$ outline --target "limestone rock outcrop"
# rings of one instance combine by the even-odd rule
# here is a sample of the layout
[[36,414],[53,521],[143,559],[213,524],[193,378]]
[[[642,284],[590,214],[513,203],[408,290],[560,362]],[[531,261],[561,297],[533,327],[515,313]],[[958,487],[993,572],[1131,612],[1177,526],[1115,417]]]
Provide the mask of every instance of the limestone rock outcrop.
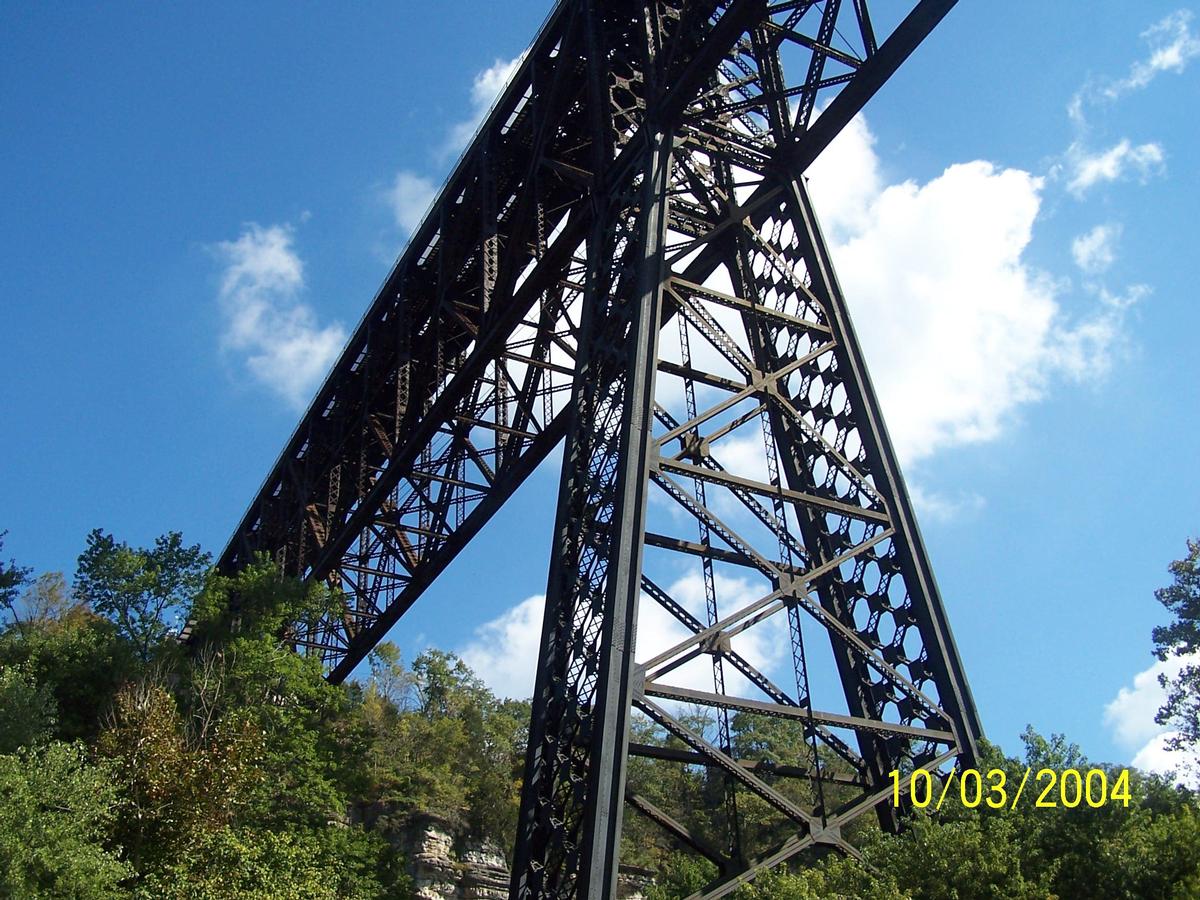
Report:
[[[447,822],[433,815],[418,813],[393,826],[393,839],[407,860],[409,873],[413,880],[415,898],[419,900],[503,900],[508,897],[509,874],[504,855],[493,843],[457,834]],[[622,872],[619,893],[622,900],[643,900],[643,892],[650,880],[648,871]]]

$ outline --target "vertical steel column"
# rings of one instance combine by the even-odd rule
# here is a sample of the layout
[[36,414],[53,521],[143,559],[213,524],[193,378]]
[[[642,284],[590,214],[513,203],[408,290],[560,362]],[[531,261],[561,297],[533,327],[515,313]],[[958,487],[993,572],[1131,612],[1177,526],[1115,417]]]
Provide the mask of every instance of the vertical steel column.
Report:
[[593,747],[589,789],[594,805],[586,812],[582,866],[588,874],[586,897],[615,897],[624,794],[638,600],[640,593],[647,496],[654,386],[663,292],[663,250],[665,245],[671,149],[669,136],[654,134],[643,189],[642,225],[643,244],[637,258],[638,290],[632,301],[637,305],[627,341],[631,355],[625,389],[617,495],[605,599],[607,608],[601,635],[598,684],[595,696]]
[[[512,897],[614,897],[616,892],[632,692],[633,659],[648,486],[654,383],[662,305],[672,137],[644,125],[633,140],[643,143],[643,165],[630,168],[630,184],[606,184],[601,167],[592,179],[597,214],[587,246],[588,270],[572,417],[564,457],[560,492],[511,889]],[[589,43],[592,96],[609,108],[606,61],[600,18],[593,8]],[[596,162],[603,164],[613,131],[608,116],[593,121]],[[646,69],[654,57],[655,21],[645,16]]]
[[647,495],[653,386],[662,303],[662,277],[671,137],[656,134],[641,185],[642,203],[626,254],[625,283],[634,289],[628,297],[592,294],[584,302],[604,308],[590,310],[586,362],[581,361],[576,387],[577,407],[565,454],[526,772],[513,881],[513,896],[613,896],[616,887],[631,699],[631,681]]

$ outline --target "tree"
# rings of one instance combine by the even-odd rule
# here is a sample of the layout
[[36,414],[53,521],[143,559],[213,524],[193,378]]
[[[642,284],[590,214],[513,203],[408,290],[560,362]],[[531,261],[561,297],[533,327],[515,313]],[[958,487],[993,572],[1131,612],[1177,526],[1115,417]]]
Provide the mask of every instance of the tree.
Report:
[[[901,838],[883,837],[865,855],[871,866],[892,882],[890,888],[901,887],[907,895],[924,900],[996,900],[1050,898],[1055,896],[1050,890],[1046,874],[1035,875],[1023,870],[1020,828],[1010,817],[977,815],[959,821],[939,822],[919,814],[913,820],[908,831]],[[872,897],[882,892],[871,891]]]
[[[0,558],[0,609],[6,610],[11,615],[21,587],[27,582],[31,573],[30,569],[18,566],[15,561],[10,559],[7,565]],[[3,540],[8,531],[2,531],[0,535],[0,553],[3,549]]]
[[416,702],[417,681],[416,676],[404,667],[400,650],[394,643],[384,641],[375,647],[368,656],[368,664],[371,673],[364,702],[372,697],[389,704],[398,710],[411,708]]
[[454,655],[431,649],[417,657],[410,672],[405,670],[393,645],[382,645],[371,661],[371,676],[362,691],[361,711],[371,736],[367,759],[371,780],[370,794],[383,807],[404,816],[414,812],[434,814],[453,827],[493,841],[507,852],[515,834],[529,710],[527,701],[500,700]]
[[[195,639],[202,651],[197,659],[210,661],[204,665],[191,665],[182,673],[181,698],[186,714],[196,720],[227,721],[233,719],[247,720],[264,739],[259,765],[263,777],[255,789],[249,808],[255,822],[271,825],[302,822],[320,828],[344,814],[348,789],[363,778],[366,728],[354,713],[354,705],[347,691],[326,682],[319,657],[298,654],[285,642],[292,623],[315,620],[337,602],[322,584],[309,585],[283,575],[265,556],[232,577],[212,576],[192,609]],[[236,604],[236,618],[229,614]]]
[[1174,678],[1161,675],[1160,680],[1167,691],[1167,700],[1156,716],[1157,723],[1171,727],[1175,734],[1167,744],[1172,750],[1190,751],[1193,756],[1200,750],[1200,661],[1200,619],[1200,539],[1189,539],[1187,543],[1188,553],[1184,558],[1171,563],[1169,570],[1174,579],[1172,584],[1155,592],[1156,597],[1175,617],[1169,624],[1154,628],[1153,635],[1156,656],[1164,661],[1171,657],[1192,656],[1193,661],[1185,665]]
[[386,888],[373,879],[355,878],[356,871],[371,867],[381,852],[380,839],[361,830],[331,829],[323,836],[300,831],[274,831],[253,827],[241,828],[227,827],[207,834],[162,871],[152,874],[135,895],[146,900],[328,900],[370,900],[374,898],[412,897],[410,884],[398,873],[393,873]]
[[95,528],[88,536],[86,549],[79,558],[75,584],[75,595],[99,614],[115,622],[122,637],[130,641],[139,657],[145,661],[171,632],[181,610],[185,609],[203,588],[211,557],[196,545],[185,547],[180,532],[171,532],[156,539],[152,548],[134,548]]
[[30,748],[43,744],[50,738],[55,722],[54,700],[51,694],[43,685],[38,685],[32,676],[26,671],[0,664],[0,754],[12,754],[23,748]]
[[117,695],[106,724],[96,743],[97,751],[111,763],[112,777],[121,790],[121,810],[114,829],[130,860],[139,872],[151,871],[184,852],[204,835],[229,823],[247,802],[252,788],[262,775],[256,767],[260,753],[261,737],[244,722],[227,721],[215,724],[201,741],[189,732],[173,696],[159,678],[152,676],[125,686]]
[[56,618],[0,630],[0,666],[13,667],[29,674],[34,681],[52,694],[57,708],[57,737],[68,740],[93,738],[99,729],[101,716],[123,684],[138,677],[139,665],[128,642],[120,637],[114,624],[90,611],[86,606],[75,605]]
[[48,572],[28,583],[19,600],[8,604],[9,614],[14,626],[24,632],[60,621],[74,609],[76,604],[64,576],[58,572]]
[[0,757],[0,861],[0,896],[100,900],[127,896],[119,884],[131,874],[128,866],[119,859],[116,851],[106,846],[117,806],[115,785],[107,766],[89,764],[84,746],[54,742],[43,748]]
[[[233,577],[213,575],[191,608],[196,651],[181,668],[176,692],[188,742],[236,749],[248,764],[248,776],[223,804],[234,813],[221,828],[206,827],[166,869],[159,868],[142,885],[147,897],[407,897],[396,863],[397,855],[379,836],[345,820],[353,801],[366,792],[369,733],[355,692],[326,682],[319,657],[299,654],[286,641],[297,623],[312,622],[342,602],[322,584],[309,584],[284,576],[269,559],[263,556]],[[244,740],[257,735],[254,746]]]

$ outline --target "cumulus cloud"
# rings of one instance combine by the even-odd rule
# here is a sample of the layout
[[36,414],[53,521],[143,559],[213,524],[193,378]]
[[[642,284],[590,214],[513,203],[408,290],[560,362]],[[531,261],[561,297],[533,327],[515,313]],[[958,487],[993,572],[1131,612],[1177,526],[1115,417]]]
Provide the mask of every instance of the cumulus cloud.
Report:
[[397,174],[391,186],[386,193],[386,199],[393,212],[397,226],[404,232],[410,233],[417,228],[436,195],[437,188],[431,180],[404,169]]
[[472,640],[458,649],[457,654],[498,696],[520,699],[532,696],[539,652],[542,621],[545,602],[544,594],[529,597],[507,610],[500,616],[476,628]]
[[[499,697],[526,698],[532,695],[539,653],[545,597],[539,594],[527,598],[476,629],[472,638],[456,652]],[[679,642],[692,633],[652,599],[643,595],[640,601],[635,659],[643,661]],[[754,665],[766,671],[778,664],[788,647],[785,616],[777,615],[734,638],[734,649]],[[677,601],[702,620],[706,614],[703,581],[699,574],[689,574],[674,580],[666,590]],[[761,594],[747,581],[718,574],[716,578],[716,590],[724,611],[732,611],[757,599]],[[667,680],[673,685],[709,690],[713,687],[711,664],[706,656],[691,661],[673,672]],[[729,670],[726,676],[727,689],[753,697],[740,675]]]
[[1122,687],[1115,698],[1106,705],[1103,716],[1104,722],[1118,745],[1133,754],[1131,764],[1147,770],[1163,774],[1181,769],[1185,761],[1184,757],[1167,749],[1166,743],[1175,734],[1153,720],[1166,699],[1166,693],[1160,682],[1160,677],[1164,676],[1169,680],[1174,678],[1186,667],[1200,664],[1200,654],[1169,657],[1166,661],[1157,661],[1150,667],[1134,676],[1132,685]]
[[1067,186],[1069,191],[1077,198],[1081,198],[1092,188],[1099,184],[1113,182],[1131,175],[1144,182],[1164,169],[1165,154],[1160,144],[1151,142],[1134,146],[1129,139],[1123,139],[1106,150],[1090,152],[1077,142],[1068,149],[1066,156],[1069,180]]
[[[522,54],[511,60],[496,59],[493,65],[479,72],[471,84],[470,117],[451,125],[436,155],[442,163],[462,150],[470,140],[494,102],[524,58]],[[405,169],[398,172],[393,181],[384,192],[384,200],[392,211],[397,225],[401,231],[410,234],[418,227],[437,193],[437,186],[432,179],[412,170]]]
[[[811,187],[881,397],[893,439],[904,461],[911,463],[953,446],[995,439],[1022,406],[1042,398],[1054,378],[1084,381],[1102,376],[1110,364],[1125,309],[1142,295],[1140,286],[1119,297],[1097,288],[1098,303],[1082,317],[1071,318],[1063,308],[1063,284],[1033,266],[1025,256],[1042,203],[1043,180],[1027,172],[977,161],[952,166],[927,183],[886,184],[867,122],[860,118],[850,124],[810,170]],[[498,694],[527,697],[533,689],[544,597],[531,596],[479,628],[458,653]],[[765,672],[781,667],[788,648],[785,616],[776,616],[738,637],[736,649]],[[688,636],[687,630],[648,597],[641,598],[636,656],[642,660]],[[761,440],[727,437],[720,444],[721,463],[748,477],[759,477],[765,465]],[[977,494],[945,495],[916,486],[912,494],[923,513],[944,520],[983,506]],[[704,615],[704,583],[697,572],[677,577],[666,590],[701,619]],[[735,609],[761,595],[749,582],[717,575],[717,588],[723,609]],[[711,665],[702,657],[671,674],[673,684],[710,689]],[[737,676],[727,675],[731,692],[743,689]],[[664,347],[676,341],[667,329]],[[1099,247],[1089,250],[1094,265]]]
[[844,130],[810,169],[810,184],[897,450],[909,464],[949,447],[995,439],[1022,406],[1041,399],[1055,376],[1083,382],[1107,370],[1120,329],[1121,308],[1100,302],[1082,318],[1072,319],[1062,307],[1063,286],[1024,257],[1042,204],[1043,180],[1027,172],[980,160],[954,165],[923,185],[911,180],[886,186],[867,123],[860,119]]
[[[778,613],[733,638],[732,648],[760,671],[771,672],[784,660],[789,648],[786,614]],[[643,595],[639,609],[636,660],[644,661],[687,638],[691,633],[668,612],[650,598]],[[725,615],[752,603],[770,589],[764,586],[760,591],[753,582],[716,572],[715,591],[721,615]],[[706,601],[703,577],[697,570],[674,579],[666,588],[668,594],[701,621],[706,621]],[[709,691],[713,690],[713,670],[710,656],[701,656],[674,670],[663,680],[671,685]],[[725,665],[726,691],[748,697],[761,696],[731,666]]]
[[1121,227],[1114,224],[1096,225],[1084,234],[1080,235],[1073,240],[1071,247],[1072,256],[1075,263],[1085,274],[1096,275],[1105,271],[1116,261],[1115,244],[1120,235]]
[[322,327],[313,309],[298,299],[304,285],[304,266],[293,247],[293,228],[289,225],[261,226],[250,222],[236,240],[219,242],[213,250],[224,265],[218,296],[224,320],[222,347],[243,357],[247,372],[296,407],[302,407],[339,353],[346,340],[346,332],[338,322]]
[[1131,760],[1131,764],[1140,769],[1162,775],[1173,775],[1176,782],[1184,784],[1195,790],[1200,790],[1200,774],[1196,770],[1195,763],[1169,748],[1169,741],[1177,735],[1172,731],[1166,731],[1149,740]]
[[452,126],[447,137],[444,149],[447,155],[457,152],[463,148],[473,136],[485,116],[523,60],[524,53],[510,60],[496,59],[493,65],[477,73],[472,83],[471,96],[472,113],[470,117]]

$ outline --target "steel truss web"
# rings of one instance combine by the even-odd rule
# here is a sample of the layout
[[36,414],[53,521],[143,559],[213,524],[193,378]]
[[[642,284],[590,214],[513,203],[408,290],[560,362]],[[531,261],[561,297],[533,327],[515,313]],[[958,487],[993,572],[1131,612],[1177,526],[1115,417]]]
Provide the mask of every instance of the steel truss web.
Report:
[[[345,678],[556,445],[565,445],[512,883],[513,897],[610,897],[615,895],[624,809],[631,809],[716,866],[717,879],[697,896],[721,897],[765,869],[807,852],[854,852],[853,822],[868,814],[895,828],[890,771],[973,763],[980,726],[906,493],[802,173],[947,12],[954,0],[888,5],[896,23],[883,40],[866,2],[562,1],[554,11],[383,287],[240,525],[220,563],[234,571],[265,550],[285,571],[339,587],[346,601],[340,611],[290,634],[299,651],[321,655],[334,682]],[[720,787],[707,834],[640,790],[655,766],[708,768]],[[796,738],[784,760],[743,739],[746,723],[775,721]],[[739,826],[746,805],[768,810],[777,821],[765,844]],[[789,81],[781,59],[803,63]]]

